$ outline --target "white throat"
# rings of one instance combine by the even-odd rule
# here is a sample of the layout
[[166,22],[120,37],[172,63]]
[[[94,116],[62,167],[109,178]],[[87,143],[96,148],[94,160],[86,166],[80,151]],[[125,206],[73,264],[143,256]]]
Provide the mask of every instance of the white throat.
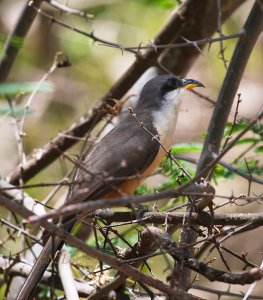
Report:
[[152,113],[153,119],[154,120],[153,124],[157,131],[160,137],[160,142],[168,151],[171,147],[173,142],[173,136],[175,129],[178,115],[183,96],[185,90],[179,89],[175,89],[165,95],[161,109]]

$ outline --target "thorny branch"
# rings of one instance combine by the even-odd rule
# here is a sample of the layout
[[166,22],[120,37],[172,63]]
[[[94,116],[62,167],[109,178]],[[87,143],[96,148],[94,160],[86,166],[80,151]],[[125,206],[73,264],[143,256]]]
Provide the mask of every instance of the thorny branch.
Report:
[[[162,61],[168,53],[163,52],[166,49],[159,49],[156,53],[155,49],[145,49],[144,55],[139,56],[132,65],[125,73],[110,89],[101,99],[97,106],[74,123],[69,129],[64,131],[63,134],[54,139],[48,144],[42,147],[38,152],[42,154],[36,158],[33,154],[23,167],[23,180],[27,181],[46,167],[59,157],[61,153],[66,150],[77,142],[77,139],[67,138],[68,136],[72,137],[82,137],[105,116],[105,110],[103,110],[105,105],[104,101],[110,98],[120,100],[122,97],[143,73],[151,66],[155,65],[159,57],[163,54]],[[196,17],[196,11],[199,11],[198,5],[197,1],[189,0],[184,2],[172,16],[168,22],[156,36],[153,43],[157,46],[160,45],[169,44],[181,35],[184,35],[184,30],[189,31],[189,30],[186,20],[194,20]],[[17,184],[22,174],[21,173],[20,169],[17,169],[8,176],[10,183]],[[190,65],[186,62],[189,58],[192,62],[193,57],[189,55],[184,61],[184,70],[189,69]],[[58,152],[52,145],[56,145],[60,152]],[[236,7],[234,4],[232,10]]]
[[218,162],[252,126],[260,120],[263,116],[263,108],[262,111],[252,119],[250,123],[235,137],[221,153],[206,165],[202,172],[190,180],[185,184],[180,186],[175,189],[168,190],[158,193],[133,197],[122,197],[114,199],[110,199],[95,201],[84,203],[79,203],[66,206],[40,217],[31,217],[30,220],[32,222],[37,222],[42,219],[46,219],[51,218],[59,214],[63,214],[68,215],[79,212],[89,212],[101,208],[105,207],[124,206],[128,206],[132,204],[145,202],[149,201],[153,201],[175,197],[183,194],[186,195],[192,195],[203,196],[202,201],[195,204],[195,206],[201,208],[200,202],[202,206],[204,201],[205,200],[211,203],[214,195],[213,188],[208,184],[207,188],[212,188],[209,192],[210,194],[206,192],[198,194],[191,189],[191,193],[187,192],[187,188],[189,188],[199,180],[200,180],[207,171],[212,169]]
[[[115,226],[111,223],[118,222],[121,227],[125,224],[122,222],[128,222],[135,221],[140,224],[152,223],[155,224],[163,224],[166,222],[173,224],[182,224],[184,219],[188,220],[189,219],[193,221],[198,225],[207,227],[211,226],[211,215],[205,212],[197,213],[171,212],[172,213],[152,212],[126,212],[110,211],[98,210],[93,214],[88,217],[91,218],[95,217],[107,221],[109,227]],[[213,218],[214,225],[227,225],[229,226],[245,224],[249,222],[254,223],[258,226],[263,226],[263,213],[247,213],[243,214],[241,213],[239,214],[215,214]]]
[[[90,296],[90,300],[100,299],[99,298],[91,297],[90,295],[106,296],[111,291],[118,287],[123,282],[123,278],[127,278],[125,276],[121,276],[119,275],[110,283],[103,286],[97,291],[97,287],[93,284],[89,284],[83,281],[77,280],[76,279],[74,283],[78,292],[80,296],[85,297]],[[7,273],[6,275],[14,276],[18,275],[21,276],[26,277],[30,274],[31,267],[24,262],[20,262],[9,257],[0,257],[0,270]],[[228,290],[223,291],[223,290],[214,289],[204,286],[198,284],[194,284],[192,288],[194,289],[203,291],[220,296],[231,296],[236,297],[243,298],[244,294],[231,292]],[[52,272],[46,271],[42,278],[41,283],[48,285],[52,284],[51,283]],[[58,276],[54,275],[56,280],[53,280],[56,289],[63,289]],[[250,299],[262,300],[263,297],[250,295]],[[10,268],[10,264],[13,264]],[[111,284],[113,283],[116,284],[116,285]]]
[[[134,212],[116,212],[111,215],[109,211],[100,211],[95,214],[96,218],[102,218],[109,222],[120,221],[118,218],[122,217],[124,222],[135,221],[136,223],[145,224],[149,222],[164,224],[172,222],[181,224],[186,221],[190,221],[201,226],[211,227],[211,224],[215,225],[223,225],[226,221],[228,225],[244,225],[231,231],[231,230],[225,232],[226,238],[231,236],[231,234],[239,233],[245,230],[250,230],[262,225],[262,218],[261,214],[241,215],[217,215],[212,216],[203,212],[197,213],[193,212],[187,213],[171,213],[145,212],[137,214]],[[76,123],[63,135],[55,139],[54,143],[49,144],[43,151],[38,161],[35,156],[30,160],[29,164],[25,165],[22,171],[14,173],[11,179],[12,182],[16,183],[24,170],[25,172],[25,181],[38,172],[64,152],[69,147],[75,143],[79,138],[85,134],[85,130],[90,129],[92,123],[96,123],[106,114],[100,110],[104,105],[99,105],[88,115],[87,119],[82,119],[80,123]],[[111,43],[106,41],[107,46],[114,47],[137,54],[139,52],[143,54],[145,50],[154,50],[156,57],[160,57],[158,51],[173,49],[184,47],[195,47],[197,50],[199,45],[211,44],[215,42],[220,42],[221,51],[222,57],[224,54],[223,41],[232,38],[240,37],[244,38],[246,33],[242,30],[236,34],[228,36],[223,36],[221,29],[222,22],[221,17],[221,1],[217,1],[218,13],[218,30],[220,37],[212,39],[207,38],[194,41],[190,41],[186,39],[186,43],[177,43],[169,42],[161,44],[155,43],[140,47],[126,47],[122,45]],[[184,252],[178,251],[175,243],[172,248],[170,242],[167,252],[174,251],[174,258],[180,261],[183,259],[185,265],[204,275],[211,280],[216,280],[241,284],[249,282],[262,277],[262,275],[257,268],[254,273],[251,271],[241,274],[236,274],[223,272],[212,269],[192,258],[185,256]],[[130,275],[142,285],[148,284],[160,290],[165,291],[171,296],[178,293],[178,299],[197,299],[197,297],[192,296],[176,288],[174,289],[157,281],[152,281],[136,272],[128,266],[125,273],[123,268],[117,268],[118,262],[107,257],[108,261],[113,264],[117,263],[116,268],[121,272],[123,272],[127,275],[120,274],[123,276],[120,281],[117,281],[105,289],[104,294],[99,292],[89,297],[89,299],[95,299],[102,295],[107,295],[107,292],[118,286]],[[103,202],[98,201],[94,206],[86,207],[71,207],[74,213],[86,209],[91,212],[98,207],[108,207],[113,206],[133,204],[138,200],[138,203],[172,197],[176,196],[176,190],[155,196],[151,195],[143,197],[133,197],[129,199],[125,198],[116,199],[117,202]],[[0,197],[0,201],[7,207],[14,209],[15,212],[22,214],[24,218],[28,218],[32,214],[28,211],[27,215],[24,210],[12,206],[13,202],[9,200],[10,203],[2,202]],[[56,231],[60,237],[71,242],[71,237],[72,236],[55,226],[50,224],[53,227],[49,227],[51,231]],[[206,191],[198,194],[196,191],[192,191],[193,195],[201,196],[205,195],[207,201],[211,202],[215,195]],[[105,100],[110,93],[114,93],[114,88],[116,93],[120,95],[124,93],[127,89],[127,83],[121,92],[118,91],[118,84],[121,84],[121,79],[120,82],[101,100]],[[262,183],[261,179],[239,172],[241,176],[247,179],[251,182],[254,180],[255,182]],[[82,12],[71,9],[63,5],[60,10],[66,12],[76,14],[82,16]],[[211,168],[216,165],[226,152],[223,151],[218,157],[212,155],[213,164],[209,165]],[[244,201],[262,200],[262,195],[254,197],[242,197]],[[92,256],[90,249],[86,248],[83,244],[78,244],[77,240],[73,238],[73,243],[80,245],[79,248],[84,249]],[[142,70],[138,66],[139,73],[149,64],[143,60],[145,59],[139,55],[138,60],[142,58]],[[43,227],[48,224],[40,218],[36,217],[30,219],[40,222]],[[112,229],[115,225],[109,224],[104,226],[100,226],[100,230],[107,229]],[[224,204],[219,205],[215,208],[231,203],[235,203],[235,199],[229,197],[228,201]],[[28,237],[34,239],[27,230],[20,230],[20,232]],[[186,194],[191,195],[191,193],[184,192],[185,185],[182,190],[178,189],[178,195]],[[52,22],[63,26],[63,23],[50,16]],[[98,42],[103,42],[91,33],[89,37]],[[64,23],[64,26],[76,32],[78,30]],[[106,232],[105,239],[105,243],[111,243]],[[67,139],[76,140],[72,143],[64,143]],[[53,215],[60,214],[64,208],[60,210],[55,211]],[[11,223],[6,220],[1,220],[6,226]],[[178,249],[183,249],[195,244],[195,243],[184,246]],[[156,58],[150,58],[152,64],[156,63]],[[201,175],[193,179],[190,184],[199,178],[201,180]],[[143,230],[147,233],[151,232],[149,227]],[[210,241],[210,237],[204,237],[203,241]],[[2,190],[11,190],[15,187],[7,187]],[[67,181],[63,183],[66,185],[75,184]],[[37,9],[38,13],[45,14],[42,10]],[[21,185],[17,188],[23,188],[28,187],[25,185]],[[221,244],[225,239],[221,239],[218,243],[223,247]],[[14,230],[18,230],[17,226],[11,226]],[[230,147],[225,148],[229,150],[233,146],[230,142]],[[198,235],[205,236],[199,230]],[[166,237],[166,234],[162,232],[162,238]],[[56,5],[56,1],[48,1],[52,3]],[[43,164],[43,159],[45,160],[48,155],[48,159]],[[94,217],[93,213],[87,217]],[[156,238],[151,242],[156,243]],[[216,242],[211,239],[211,244]],[[226,247],[224,251],[230,251]],[[262,6],[261,1],[257,3]],[[134,79],[128,83],[129,86]],[[259,114],[257,121],[261,118]],[[231,275],[242,275],[236,277]],[[49,150],[53,154],[50,156]],[[219,230],[216,226],[214,230]],[[228,141],[227,141],[223,148],[224,149]],[[234,127],[236,115],[233,124]],[[125,224],[119,223],[120,226]],[[135,249],[127,249],[130,251]],[[226,62],[223,56],[224,63]],[[232,252],[232,255],[237,255]],[[237,141],[240,137],[238,135]],[[204,171],[209,171],[209,167],[208,169]],[[243,261],[246,263],[245,258]],[[33,185],[27,185],[32,187]],[[138,253],[135,251],[138,257]]]
[[[210,122],[208,131],[197,169],[197,174],[200,174],[213,159],[215,155],[219,152],[225,126],[227,122],[231,107],[248,60],[256,42],[262,30],[263,24],[263,12],[260,8],[258,2],[256,1],[253,6],[251,11],[243,28],[247,34],[239,40],[237,44],[221,89],[217,103],[215,107],[213,115]],[[196,226],[195,231],[191,230],[187,230],[188,223],[187,226],[183,228],[183,236],[182,243],[192,244],[197,238],[198,226]],[[187,289],[191,284],[191,273],[185,269],[179,275],[179,280],[182,285],[181,286]],[[211,202],[206,202],[205,199],[197,204],[197,207],[200,211],[209,205],[211,209]],[[211,178],[213,167],[205,175],[208,181]],[[192,206],[190,202],[188,209],[190,212],[193,208]],[[193,255],[194,250],[190,248],[187,250]],[[227,147],[222,150],[218,157],[222,157],[222,154]]]
[[[133,278],[137,281],[141,281],[159,290],[168,295],[175,297],[174,299],[200,299],[179,289],[175,288],[171,288],[165,284],[161,281],[148,276],[128,265],[122,265],[118,259],[109,255],[92,248],[88,246],[80,240],[74,237],[69,233],[63,229],[46,221],[42,221],[41,224],[44,228],[66,242],[67,243],[85,253],[110,265],[114,268],[123,273]],[[0,195],[0,204],[11,210],[17,214],[21,215],[25,219],[32,215],[31,211],[16,203],[12,201],[6,199]],[[48,257],[43,259],[49,259]]]
[[231,135],[232,135],[234,129],[237,124],[237,119],[239,106],[242,101],[241,99],[241,95],[240,93],[236,96],[238,96],[237,104],[236,106],[234,118],[231,128],[227,137],[226,138],[225,142],[222,147],[223,150],[226,146],[228,142],[232,137]]
[[[212,281],[216,280],[236,284],[244,284],[251,283],[262,278],[263,274],[261,274],[260,269],[256,268],[242,274],[237,274],[224,272],[215,270],[199,262],[193,258],[187,257],[180,249],[169,235],[156,227],[152,227],[151,232],[147,226],[141,233],[141,235],[145,235],[149,238],[148,233],[152,240],[150,244],[149,240],[144,245],[150,245],[154,242],[154,250],[160,247],[160,246],[166,250],[177,260],[183,260],[185,265],[205,276]],[[71,235],[61,228],[45,221],[42,221],[41,224],[45,229],[51,232],[65,241],[86,253],[103,261],[111,265],[123,273],[133,277],[137,280],[141,277],[145,283],[153,286],[153,282],[150,277],[139,275],[138,271],[126,265],[124,265],[127,269],[124,271],[122,264],[120,264],[116,258],[110,257],[108,255],[89,247],[84,243]],[[0,203],[15,212],[21,214],[24,218],[32,214],[32,213],[18,204],[12,203],[0,196]],[[159,291],[164,291],[163,286],[158,284]]]
[[[241,291],[240,293],[231,292],[228,287],[228,290],[224,290],[215,289],[199,285],[200,284],[193,284],[192,288],[193,287],[195,289],[207,292],[218,296],[219,300],[221,296],[236,297],[242,299],[243,299],[244,295]],[[262,300],[263,298],[262,296],[256,296],[250,295],[250,299],[252,300],[253,299],[258,300]]]
[[[260,178],[249,174],[247,174],[238,169],[229,163],[226,162],[222,160],[221,160],[217,163],[232,172],[247,180],[249,180],[252,182],[258,183],[263,185],[263,179]],[[198,159],[193,158],[184,156],[182,155],[174,155],[175,158],[179,160],[190,162],[196,164],[198,164]]]
[[220,35],[220,38],[207,38],[199,40],[193,41],[188,41],[180,43],[159,44],[151,43],[149,45],[143,46],[140,42],[140,46],[127,46],[116,43],[102,39],[97,36],[92,32],[89,33],[85,31],[79,29],[65,23],[51,16],[47,13],[40,9],[36,7],[36,11],[41,15],[46,18],[52,23],[56,24],[68,29],[85,36],[89,38],[94,42],[98,42],[100,45],[120,49],[122,52],[125,51],[129,52],[138,56],[142,55],[140,52],[147,49],[151,49],[156,51],[160,49],[170,49],[177,48],[192,47],[196,47],[200,45],[212,44],[218,42],[221,44],[223,40],[228,40],[232,39],[239,38],[246,33],[242,30],[240,32],[236,33],[226,36]]
[[85,18],[90,19],[94,18],[94,16],[92,14],[86,13],[77,9],[73,8],[71,8],[68,6],[60,3],[54,0],[44,0],[47,2],[52,6],[57,9],[61,12],[68,14],[75,15]]
[[224,35],[222,33],[222,19],[221,4],[221,0],[218,0],[216,1],[217,5],[217,31],[219,34],[220,40],[219,45],[220,43],[220,55],[224,65],[224,66],[227,71],[227,63],[224,52],[225,52],[224,45],[223,46],[223,41]]

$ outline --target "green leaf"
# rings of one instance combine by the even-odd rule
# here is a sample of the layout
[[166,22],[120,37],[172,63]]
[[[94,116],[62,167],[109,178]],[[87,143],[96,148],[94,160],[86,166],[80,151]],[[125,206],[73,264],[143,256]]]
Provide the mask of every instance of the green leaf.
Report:
[[263,153],[263,146],[260,146],[256,147],[254,151],[257,153]]
[[216,179],[220,177],[225,178],[223,179],[229,178],[233,178],[235,175],[235,173],[222,166],[218,164],[215,169],[214,172],[214,179]]
[[14,109],[8,108],[3,108],[5,107],[1,108],[0,106],[0,116],[9,116],[9,115],[17,117],[23,116],[26,112],[26,115],[32,114],[32,111],[28,110],[25,110],[25,108],[18,107],[12,108]]
[[172,146],[171,151],[172,154],[184,153],[197,151],[201,151],[203,147],[203,144],[201,143],[180,143],[182,144],[177,144]]
[[240,120],[233,128],[233,123],[231,122],[227,123],[226,127],[225,128],[224,136],[228,136],[232,130],[232,134],[238,132],[239,132],[245,128],[248,124],[248,120],[244,119],[242,120]]
[[136,188],[136,189],[134,193],[134,195],[138,195],[149,194],[153,192],[151,188],[149,188],[146,184],[142,184],[140,185]]
[[[177,178],[183,184],[187,182],[189,179],[182,171],[174,162],[173,160],[165,158],[161,163],[159,168],[158,169],[166,178],[165,182],[164,182],[160,184],[155,187],[155,191],[159,192],[167,189],[177,187],[178,185]],[[179,163],[181,168],[185,169],[189,173],[191,177],[194,176],[195,170],[193,167],[193,165],[187,162],[181,161],[183,160],[178,160]]]
[[[225,128],[224,136],[228,136],[232,130],[232,134],[235,133],[239,132],[244,129],[246,128],[249,123],[249,120],[247,119],[243,119],[237,123],[232,129],[233,125],[232,123],[228,123]],[[263,137],[263,125],[258,123],[254,126],[249,130]]]
[[252,173],[250,174],[261,175],[263,174],[263,170],[262,166],[259,165],[259,160],[255,159],[247,159],[247,161],[240,161],[238,165],[238,167],[243,173],[247,174]]
[[4,299],[5,297],[7,286],[7,284],[3,284],[3,282],[0,288],[0,299]]
[[256,143],[260,141],[259,139],[253,138],[242,138],[244,139],[240,139],[239,142],[238,140],[236,144],[240,144],[251,143]]
[[[24,39],[23,37],[15,36],[13,36],[9,42],[12,46],[19,48],[22,46]],[[0,34],[0,43],[3,43],[4,44],[7,38],[7,36],[3,34]]]
[[[23,37],[15,36],[14,35],[8,43],[14,47],[18,48],[22,47],[22,46],[24,39]],[[7,39],[7,35],[1,34],[0,35],[0,59],[3,59],[5,56],[6,55],[4,51],[3,52],[4,46],[4,44]]]
[[181,2],[178,0],[143,0],[144,3],[148,5],[155,5],[161,8],[166,9],[170,9],[175,7]]
[[26,82],[22,83],[20,82],[8,83],[0,84],[0,98],[4,98],[7,96],[15,96],[19,94],[29,94],[35,91],[42,92],[50,92],[54,90],[53,85],[51,82],[46,81],[39,84],[39,82]]
[[169,177],[167,181],[163,183],[156,186],[155,189],[156,192],[161,192],[168,189],[174,188],[178,186],[178,184],[176,180],[176,177]]
[[260,136],[263,140],[263,124],[260,124],[258,123],[254,125],[251,129],[253,132],[259,135],[260,135]]
[[68,245],[65,246],[67,251],[70,255],[71,257],[75,256],[78,252],[78,249],[72,246]]

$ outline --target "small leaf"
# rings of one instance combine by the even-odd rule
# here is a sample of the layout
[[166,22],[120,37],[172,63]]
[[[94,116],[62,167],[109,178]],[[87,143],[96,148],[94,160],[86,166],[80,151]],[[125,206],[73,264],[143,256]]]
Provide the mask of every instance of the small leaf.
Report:
[[258,123],[252,127],[251,130],[255,133],[261,136],[262,139],[263,137],[263,124],[260,124]]
[[27,94],[31,93],[35,91],[42,92],[50,92],[54,90],[52,82],[48,82],[46,81],[39,84],[39,82],[27,82],[23,83],[19,82],[9,83],[0,84],[0,98],[4,98],[7,96],[15,96],[19,94]]
[[[22,46],[24,39],[23,37],[15,36],[13,36],[9,42],[12,46],[19,48]],[[3,43],[4,44],[7,38],[7,36],[3,34],[0,34],[0,43]]]
[[229,122],[229,124],[228,122],[225,128],[224,136],[228,136],[232,130],[232,134],[235,133],[239,132],[245,128],[248,124],[248,120],[244,119],[243,119],[241,120],[233,127],[233,123]]
[[229,178],[233,178],[235,175],[236,174],[231,171],[230,171],[226,168],[220,165],[217,165],[214,171],[214,179],[216,179],[220,177],[225,178],[223,179]]
[[18,107],[12,108],[14,109],[8,108],[3,108],[5,107],[1,108],[0,106],[0,116],[13,116],[18,117],[23,116],[26,112],[26,115],[32,114],[32,111],[25,110],[25,108]]
[[139,195],[148,194],[152,193],[152,189],[147,186],[148,185],[142,184],[140,185],[139,185],[136,189],[134,193],[134,195]]
[[256,143],[260,141],[259,139],[253,138],[242,138],[244,139],[240,139],[239,142],[238,140],[236,144],[240,144],[251,143]]
[[143,0],[144,3],[148,5],[154,5],[164,9],[170,9],[176,7],[180,2],[177,0]]
[[255,152],[258,153],[263,153],[263,146],[259,146],[255,148]]
[[238,165],[238,167],[243,173],[247,174],[252,173],[250,174],[260,175],[260,177],[263,173],[263,169],[262,166],[259,165],[260,161],[256,159],[247,159],[245,163],[245,161],[240,161]]
[[197,151],[201,151],[203,147],[203,144],[199,143],[180,143],[182,144],[177,144],[173,146],[172,145],[171,152],[173,154],[184,153]]

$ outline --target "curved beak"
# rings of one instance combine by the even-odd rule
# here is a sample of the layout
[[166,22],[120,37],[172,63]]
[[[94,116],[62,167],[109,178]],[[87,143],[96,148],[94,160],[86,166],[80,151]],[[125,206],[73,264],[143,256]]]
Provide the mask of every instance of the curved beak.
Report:
[[190,79],[183,79],[183,88],[188,89],[192,89],[196,87],[201,87],[205,88],[205,86],[200,82],[196,80]]

